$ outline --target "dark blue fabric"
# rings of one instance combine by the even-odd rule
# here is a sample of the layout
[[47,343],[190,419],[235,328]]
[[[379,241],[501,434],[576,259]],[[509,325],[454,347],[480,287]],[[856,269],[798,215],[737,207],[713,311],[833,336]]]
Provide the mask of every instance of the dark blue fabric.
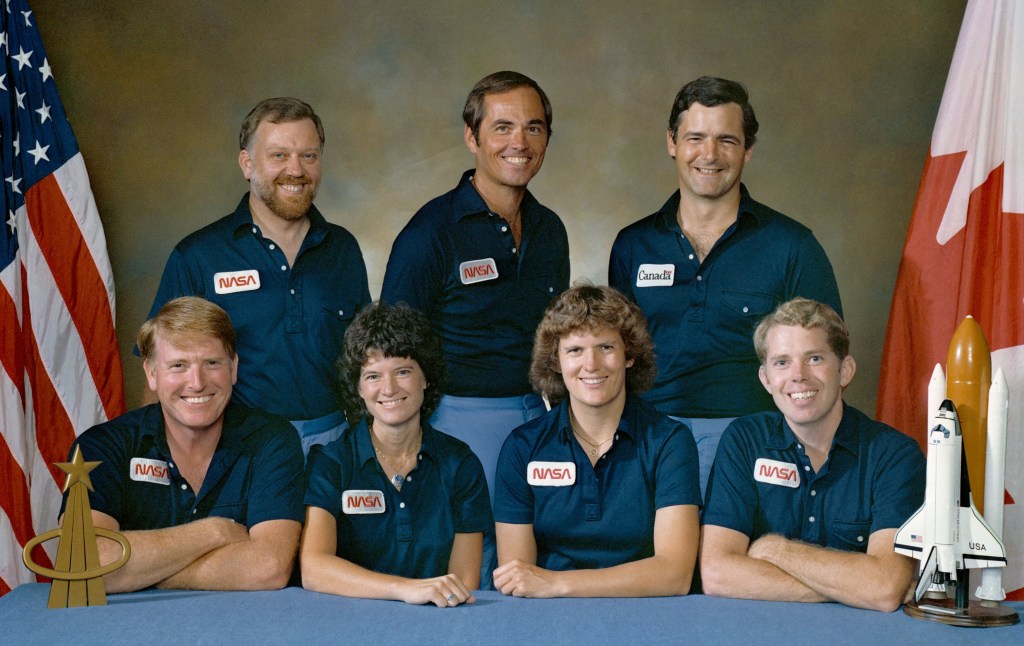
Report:
[[[232,402],[226,407],[221,438],[210,463],[200,491],[196,493],[181,475],[168,449],[161,406],[155,403],[89,429],[75,441],[86,461],[101,461],[89,474],[94,490],[89,493],[91,508],[113,517],[124,531],[167,528],[208,517],[225,517],[250,527],[264,521],[280,519],[303,521],[302,495],[304,490],[303,457],[298,437],[289,423],[282,418]],[[169,484],[133,480],[132,458],[162,461],[169,467]]]
[[[442,339],[451,380],[445,394],[466,397],[511,397],[531,392],[528,375],[534,332],[549,302],[568,287],[569,257],[566,229],[555,213],[538,203],[527,190],[521,205],[522,241],[518,250],[507,221],[490,211],[470,181],[474,171],[466,171],[456,189],[427,203],[416,213],[395,240],[384,277],[381,299],[389,303],[404,302],[426,314],[435,333]],[[493,258],[498,278],[464,285],[459,268],[462,263]]]
[[[252,220],[247,195],[243,197],[235,212],[187,236],[172,250],[149,316],[153,317],[166,302],[180,296],[198,295],[216,303],[227,311],[238,334],[239,369],[233,397],[240,403],[267,410],[295,421],[319,418],[339,409],[333,387],[336,376],[334,362],[341,353],[343,336],[356,311],[370,301],[365,265],[356,239],[344,228],[327,222],[314,206],[309,211],[310,228],[291,268],[278,244],[264,237]],[[214,274],[254,269],[259,272],[260,286],[257,290],[217,294]]]
[[[851,406],[844,406],[844,413],[827,460],[815,474],[801,444],[780,413],[762,413],[735,420],[723,435],[709,482],[703,523],[733,529],[749,536],[752,542],[763,535],[771,533],[834,549],[865,552],[871,532],[900,526],[923,504],[926,473],[924,456],[914,440],[884,424],[873,420]],[[761,458],[794,465],[799,475],[799,487],[791,487],[755,480],[756,461]]]
[[[751,337],[757,322],[781,303],[799,295],[824,302],[843,314],[834,273],[825,252],[807,227],[751,199],[745,187],[741,186],[741,202],[737,221],[723,234],[701,264],[676,220],[681,196],[678,191],[657,212],[621,230],[613,245],[609,267],[609,283],[635,301],[646,315],[654,341],[658,372],[656,385],[642,396],[666,414],[681,417],[712,418],[733,417],[776,408],[757,377],[758,362]],[[642,265],[673,265],[672,285],[638,287],[638,274]]]
[[[369,570],[411,578],[430,578],[447,573],[455,533],[474,533],[493,528],[490,500],[480,462],[466,444],[424,424],[422,443],[416,467],[409,473],[400,491],[396,490],[378,463],[367,426],[365,419],[355,427],[347,429],[339,439],[324,446],[314,446],[309,455],[309,483],[305,499],[306,504],[324,509],[337,518],[337,555]],[[379,491],[385,502],[384,514],[347,514],[343,512],[343,497],[348,490]]]
[[[545,416],[520,426],[507,438],[499,458],[496,480],[495,518],[499,523],[532,524],[537,546],[537,566],[553,570],[591,569],[614,566],[654,555],[653,531],[656,510],[673,505],[701,505],[697,453],[692,435],[685,425],[663,416],[640,399],[629,396],[612,445],[594,467],[574,437],[565,400]],[[529,465],[533,461],[576,464],[576,482],[569,486],[531,486],[527,481]]]

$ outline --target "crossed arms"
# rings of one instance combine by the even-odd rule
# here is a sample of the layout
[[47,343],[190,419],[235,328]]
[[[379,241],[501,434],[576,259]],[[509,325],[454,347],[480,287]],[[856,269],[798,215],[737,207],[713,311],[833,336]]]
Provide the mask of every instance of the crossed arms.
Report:
[[709,595],[751,599],[814,602],[836,601],[855,607],[891,612],[899,607],[908,593],[915,569],[914,561],[892,551],[896,528],[877,530],[870,535],[866,553],[846,552],[812,545],[773,534],[762,536],[751,544],[748,537],[741,532],[721,526],[705,525],[702,532],[700,565],[704,592]]
[[[153,586],[164,588],[224,590],[257,590],[283,588],[289,580],[296,553],[301,525],[297,521],[281,519],[261,522],[248,529],[227,518],[210,517],[201,520],[163,529],[122,532],[131,545],[131,557],[123,567],[105,576],[104,580],[108,592],[127,592]],[[100,562],[105,565],[120,557],[120,547],[112,541],[101,539],[98,543]],[[118,532],[120,528],[117,520],[105,513],[92,510],[93,525]]]

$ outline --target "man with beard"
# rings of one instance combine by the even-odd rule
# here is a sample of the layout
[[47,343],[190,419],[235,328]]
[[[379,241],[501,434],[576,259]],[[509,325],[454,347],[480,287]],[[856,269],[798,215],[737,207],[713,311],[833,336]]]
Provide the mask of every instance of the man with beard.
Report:
[[150,315],[154,316],[165,302],[180,296],[197,294],[225,308],[238,332],[240,362],[235,397],[238,402],[287,417],[298,430],[306,453],[313,444],[325,444],[339,436],[345,425],[332,386],[335,379],[334,362],[341,352],[344,333],[358,309],[370,301],[365,265],[356,239],[344,228],[327,222],[312,203],[320,183],[324,132],[320,119],[308,104],[292,97],[265,99],[250,112],[241,126],[239,164],[251,187],[234,212],[188,236],[175,247],[167,263]]

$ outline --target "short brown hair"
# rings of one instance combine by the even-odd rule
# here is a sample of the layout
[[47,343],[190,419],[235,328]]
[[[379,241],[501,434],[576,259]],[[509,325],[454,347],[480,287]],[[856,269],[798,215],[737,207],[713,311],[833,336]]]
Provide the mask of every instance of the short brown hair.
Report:
[[296,98],[290,97],[277,97],[263,100],[253,108],[245,118],[242,124],[239,137],[240,150],[247,150],[258,127],[263,121],[275,124],[293,122],[308,119],[314,123],[319,139],[321,152],[323,150],[325,139],[325,133],[321,120],[310,105]]
[[228,315],[221,307],[200,297],[187,296],[174,299],[162,306],[156,316],[148,320],[141,326],[137,336],[137,346],[142,360],[149,360],[154,352],[157,332],[173,344],[180,346],[182,341],[191,341],[201,337],[212,337],[221,341],[229,357],[234,359],[236,355],[237,335]]
[[533,349],[530,376],[534,389],[547,396],[554,405],[566,397],[566,387],[559,369],[558,350],[560,340],[567,335],[583,330],[591,331],[607,328],[617,331],[623,339],[626,359],[634,362],[626,371],[626,391],[633,393],[642,392],[652,386],[656,370],[653,352],[653,343],[644,317],[639,307],[613,288],[605,286],[576,285],[561,294],[547,309],[537,329]]
[[506,93],[520,87],[530,87],[537,92],[541,100],[544,111],[548,140],[552,133],[551,123],[553,119],[552,108],[547,95],[535,81],[520,73],[512,71],[500,71],[487,76],[479,81],[473,88],[467,97],[463,112],[463,120],[473,133],[474,140],[479,141],[479,133],[484,114],[484,98],[488,95]]
[[848,327],[834,309],[823,303],[801,297],[797,297],[780,305],[760,322],[755,329],[753,338],[756,353],[761,364],[765,365],[767,358],[767,337],[772,327],[781,325],[799,326],[805,329],[821,328],[825,333],[830,347],[839,359],[843,360],[848,356],[850,344]]

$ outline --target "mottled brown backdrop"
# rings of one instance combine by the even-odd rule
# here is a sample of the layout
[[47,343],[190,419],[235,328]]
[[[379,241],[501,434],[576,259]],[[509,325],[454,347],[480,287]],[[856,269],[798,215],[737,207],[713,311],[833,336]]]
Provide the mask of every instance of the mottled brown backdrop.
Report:
[[685,0],[472,2],[467,0],[266,2],[261,0],[161,1],[32,0],[32,4],[59,88],[82,150],[102,217],[117,286],[117,323],[130,407],[138,402],[143,372],[131,351],[133,335],[147,313],[166,257],[179,238],[233,209],[246,187],[237,165],[237,133],[242,118],[260,98],[292,94],[313,104],[327,130],[323,184],[317,203],[327,218],[352,230],[363,248],[373,296],[378,296],[390,245],[397,231],[423,202],[451,188],[472,159],[462,143],[461,106],[473,82],[496,69],[516,69],[537,79],[554,103],[554,134],[543,170],[530,187],[540,200],[561,215],[570,234],[572,275],[605,284],[609,249],[617,229],[659,208],[675,186],[674,168],[665,151],[664,132],[672,99],[682,84],[705,73],[740,80],[748,86],[762,129],[744,180],[755,198],[811,226],[834,264],[859,368],[847,400],[873,414],[885,327],[904,237],[966,0],[702,1]]

